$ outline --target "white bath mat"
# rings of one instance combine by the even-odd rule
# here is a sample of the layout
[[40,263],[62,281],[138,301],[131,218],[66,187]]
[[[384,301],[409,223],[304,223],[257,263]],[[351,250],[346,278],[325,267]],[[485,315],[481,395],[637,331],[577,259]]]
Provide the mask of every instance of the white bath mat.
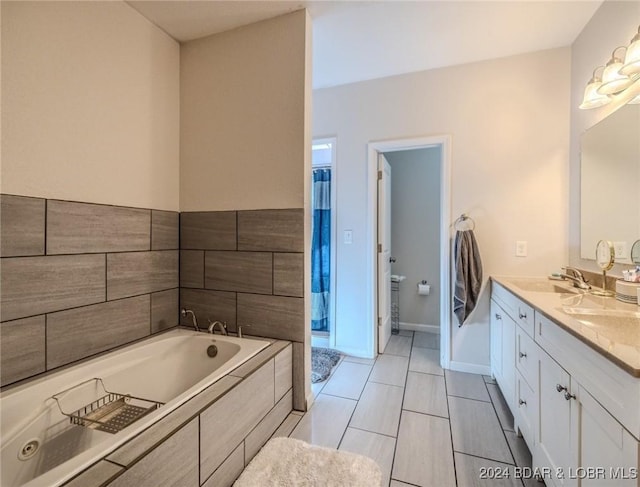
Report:
[[382,483],[382,476],[379,466],[371,459],[357,454],[311,445],[303,441],[289,438],[274,438],[269,441],[249,464],[234,485],[234,487],[339,487],[379,487]]

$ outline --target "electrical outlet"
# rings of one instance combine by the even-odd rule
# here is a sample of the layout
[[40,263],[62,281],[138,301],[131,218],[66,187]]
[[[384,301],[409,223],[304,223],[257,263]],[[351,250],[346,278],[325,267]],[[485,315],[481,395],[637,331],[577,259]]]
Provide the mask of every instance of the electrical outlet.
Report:
[[343,238],[344,244],[352,244],[353,240],[353,231],[351,230],[344,230],[344,240]]
[[627,258],[627,242],[621,241],[617,242],[614,242],[615,260],[619,261]]
[[518,257],[526,257],[527,255],[527,241],[516,241],[516,250],[515,255]]

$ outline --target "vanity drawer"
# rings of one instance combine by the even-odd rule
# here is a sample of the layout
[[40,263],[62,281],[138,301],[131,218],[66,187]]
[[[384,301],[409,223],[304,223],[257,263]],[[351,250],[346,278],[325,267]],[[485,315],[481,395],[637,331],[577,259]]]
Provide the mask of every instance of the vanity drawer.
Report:
[[496,298],[517,324],[519,324],[527,334],[532,337],[534,336],[534,328],[535,320],[533,308],[514,295],[499,284],[493,282],[492,293],[492,297]]
[[516,416],[515,420],[516,426],[520,431],[530,449],[532,449],[535,441],[535,435],[537,420],[536,396],[534,392],[520,373],[517,374],[516,401]]
[[538,348],[533,339],[521,329],[518,325],[516,328],[516,367],[521,376],[534,391],[537,390],[538,373],[537,362]]

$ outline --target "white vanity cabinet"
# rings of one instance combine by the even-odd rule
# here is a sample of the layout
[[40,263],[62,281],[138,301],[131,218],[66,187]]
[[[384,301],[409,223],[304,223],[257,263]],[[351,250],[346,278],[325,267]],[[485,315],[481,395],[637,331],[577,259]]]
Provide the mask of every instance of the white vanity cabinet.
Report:
[[549,469],[552,478],[546,480],[548,485],[552,483],[557,486],[638,486],[638,479],[634,477],[638,464],[638,442],[611,414],[591,396],[588,391],[553,359],[542,351],[539,358],[540,384],[540,409],[538,441],[533,450],[533,461],[535,466]]
[[[544,477],[547,486],[565,487],[588,486],[640,486],[638,471],[640,455],[640,380],[619,367],[548,318],[499,284],[494,283],[492,290],[491,317],[491,349],[492,371],[514,416],[516,431],[522,434],[533,455],[533,466],[546,473]],[[512,352],[511,358],[505,355],[510,348]],[[513,340],[513,345],[505,344],[505,340]]]

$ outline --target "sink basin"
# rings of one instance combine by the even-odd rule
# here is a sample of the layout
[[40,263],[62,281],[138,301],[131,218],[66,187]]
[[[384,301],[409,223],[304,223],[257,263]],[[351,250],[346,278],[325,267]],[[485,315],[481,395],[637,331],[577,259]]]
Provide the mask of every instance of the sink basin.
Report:
[[550,280],[527,280],[521,279],[523,280],[515,280],[509,281],[514,285],[525,291],[550,293],[565,294],[565,293],[574,294],[578,291],[564,285],[560,285]]
[[640,339],[640,312],[621,310],[607,310],[588,308],[576,308],[565,307],[556,309],[576,320],[599,335],[604,336],[618,343],[631,344],[639,343]]

